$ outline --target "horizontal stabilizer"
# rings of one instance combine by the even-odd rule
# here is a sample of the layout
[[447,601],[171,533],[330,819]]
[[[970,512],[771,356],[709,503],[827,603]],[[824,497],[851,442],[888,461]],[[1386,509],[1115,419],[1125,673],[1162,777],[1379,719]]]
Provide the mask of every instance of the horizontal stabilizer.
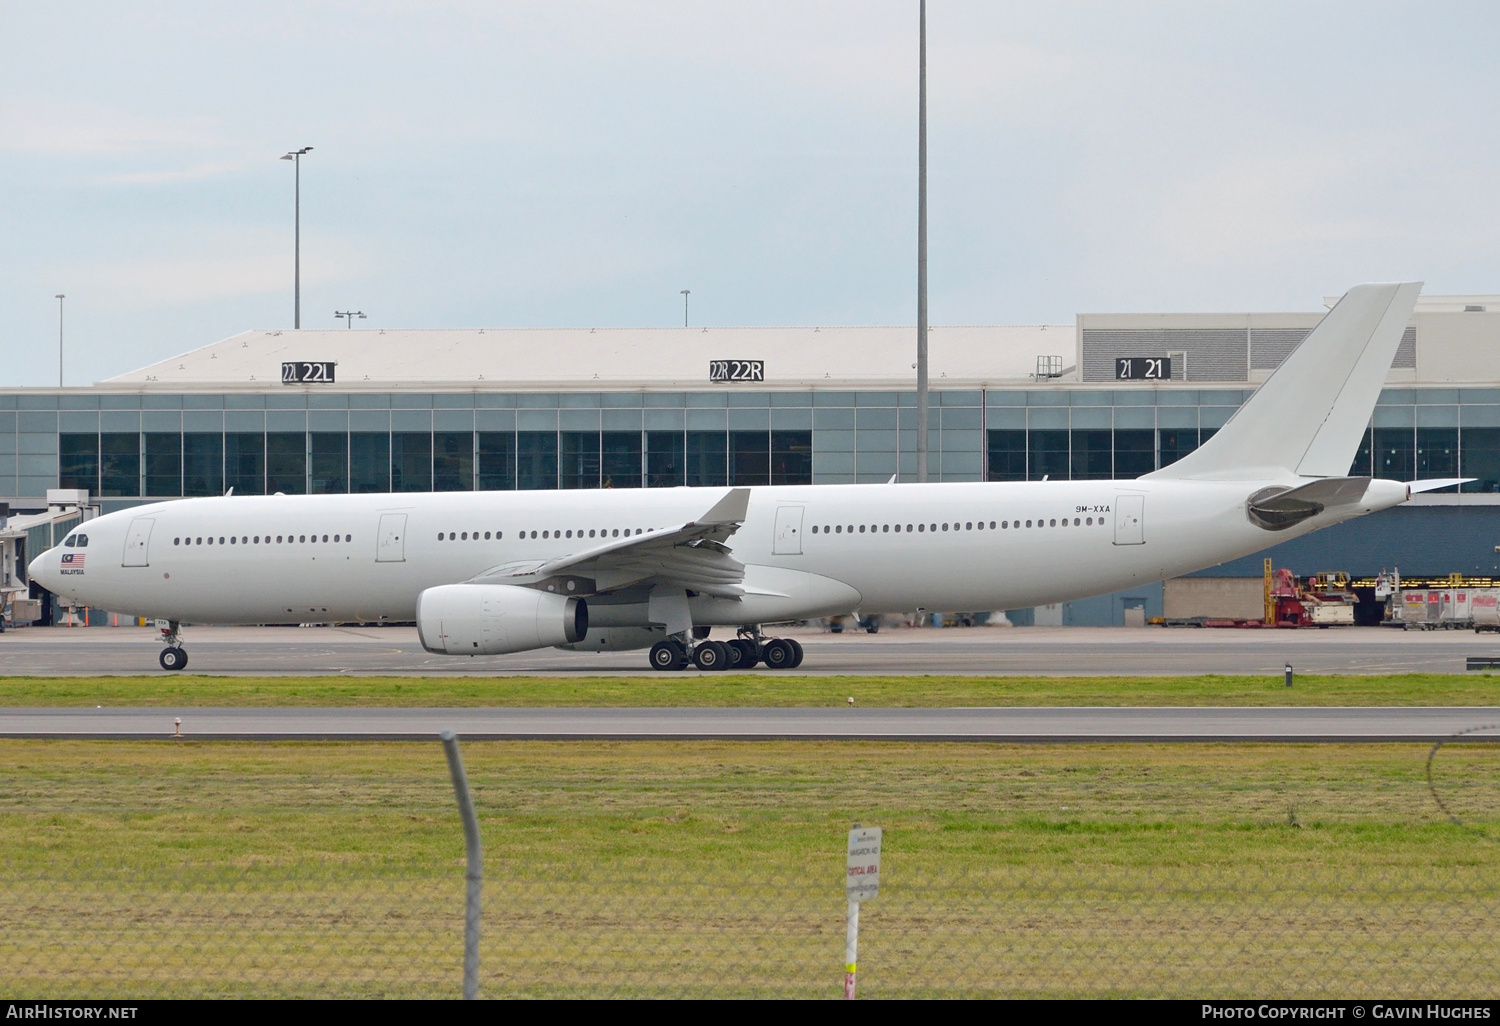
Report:
[[1251,521],[1268,530],[1284,530],[1323,512],[1328,508],[1354,505],[1361,501],[1368,489],[1372,479],[1368,477],[1322,478],[1296,488],[1269,487],[1252,494],[1247,501],[1247,508]]
[[1235,480],[1293,475],[1304,477],[1340,478],[1348,474],[1420,292],[1420,283],[1355,285],[1215,435],[1192,453],[1147,477]]
[[1438,490],[1450,487],[1454,487],[1477,480],[1473,478],[1445,478],[1441,479],[1433,479],[1405,482],[1410,494],[1414,494]]

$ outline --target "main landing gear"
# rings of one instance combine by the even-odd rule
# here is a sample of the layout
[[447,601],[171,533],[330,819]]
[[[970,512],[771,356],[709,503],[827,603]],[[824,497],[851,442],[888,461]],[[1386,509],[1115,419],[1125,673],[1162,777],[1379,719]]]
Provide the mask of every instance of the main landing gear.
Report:
[[740,628],[740,636],[727,642],[698,639],[691,647],[679,636],[673,636],[655,644],[650,650],[649,660],[653,670],[674,671],[685,669],[690,663],[702,671],[747,670],[763,663],[768,669],[794,669],[803,661],[803,647],[794,639],[768,639],[761,635],[758,627]]
[[169,626],[161,629],[162,639],[166,644],[159,656],[159,663],[164,670],[175,671],[184,669],[188,663],[188,656],[181,644],[179,633],[179,622],[170,620]]

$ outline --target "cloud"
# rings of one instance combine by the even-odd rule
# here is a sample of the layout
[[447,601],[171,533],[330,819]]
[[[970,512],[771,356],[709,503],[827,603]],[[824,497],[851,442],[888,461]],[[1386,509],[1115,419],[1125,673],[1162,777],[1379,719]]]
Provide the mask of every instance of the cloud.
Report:
[[188,116],[160,117],[135,115],[109,106],[50,97],[22,96],[0,101],[0,150],[51,156],[117,155],[164,148],[197,148],[220,145],[224,142],[216,123],[209,118]]
[[240,171],[247,167],[247,161],[218,161],[212,162],[200,163],[188,168],[168,171],[143,171],[106,176],[105,181],[122,184],[158,184],[204,180],[218,175]]
[[[122,309],[136,310],[288,291],[291,287],[292,263],[286,233],[255,229],[226,230],[184,246],[172,255],[131,257],[80,266],[67,271],[76,293],[92,293],[99,304]],[[302,255],[303,288],[350,281],[372,274],[379,266],[363,247],[344,239],[320,238],[315,245],[304,243]]]

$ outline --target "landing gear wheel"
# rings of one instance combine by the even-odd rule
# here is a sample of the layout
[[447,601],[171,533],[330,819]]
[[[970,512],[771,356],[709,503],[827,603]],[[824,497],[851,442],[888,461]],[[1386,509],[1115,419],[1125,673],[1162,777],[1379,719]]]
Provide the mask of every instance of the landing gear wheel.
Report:
[[731,655],[731,668],[737,670],[747,670],[755,667],[760,660],[754,642],[746,639],[741,638],[730,641],[726,643]]
[[713,641],[703,641],[694,649],[692,657],[694,664],[702,671],[714,671],[723,670],[729,667],[731,658],[727,647],[723,642]]
[[176,671],[184,669],[188,662],[188,656],[184,649],[177,647],[167,647],[159,654],[159,661],[162,668],[169,671]]
[[785,639],[787,644],[792,647],[794,654],[794,658],[789,667],[794,669],[798,667],[802,664],[804,656],[803,648],[797,640],[793,639]]
[[789,639],[775,639],[763,645],[762,658],[767,668],[775,670],[791,668],[795,664],[796,652]]
[[674,671],[683,669],[687,661],[687,655],[682,645],[674,640],[665,640],[657,643],[650,649],[649,660],[653,669],[661,671]]

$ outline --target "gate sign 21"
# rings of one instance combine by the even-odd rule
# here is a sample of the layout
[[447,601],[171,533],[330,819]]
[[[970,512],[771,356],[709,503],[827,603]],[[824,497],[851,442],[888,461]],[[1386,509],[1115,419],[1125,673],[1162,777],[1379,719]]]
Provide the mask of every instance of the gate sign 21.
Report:
[[1116,358],[1116,378],[1122,380],[1169,380],[1171,376],[1171,359],[1163,357]]

